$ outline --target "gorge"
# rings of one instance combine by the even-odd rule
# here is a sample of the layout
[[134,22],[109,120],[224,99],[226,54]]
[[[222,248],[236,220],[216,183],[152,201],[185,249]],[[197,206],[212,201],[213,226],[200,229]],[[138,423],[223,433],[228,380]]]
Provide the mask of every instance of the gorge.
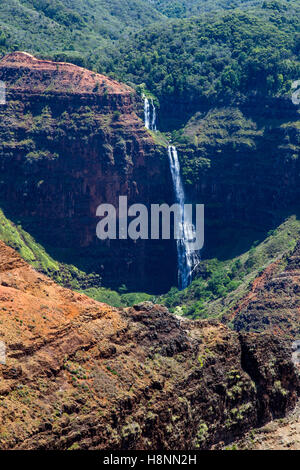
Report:
[[[226,1],[212,0],[125,0],[53,0],[3,0],[0,10],[0,450],[145,450],[149,452],[268,448],[300,448],[299,360],[300,322],[300,215],[299,0]],[[164,231],[152,230],[152,208],[156,209],[156,221],[175,204],[179,215]],[[116,237],[107,238],[104,224],[108,206],[112,207]],[[194,238],[205,240],[205,245],[195,252]],[[205,223],[199,238],[198,215],[202,220],[205,206]],[[195,215],[185,210],[187,205],[201,208]],[[149,231],[141,230],[141,212]],[[177,241],[172,235],[173,230],[181,235]]]
[[[179,205],[179,221],[173,221],[178,224],[179,235],[176,240],[177,252],[178,285],[180,289],[185,289],[191,282],[193,272],[197,265],[199,259],[198,250],[196,252],[192,246],[192,242],[195,238],[195,228],[193,224],[193,220],[188,220],[184,208],[186,202],[185,199],[185,195],[180,172],[180,165],[176,146],[168,145],[168,155],[170,166],[176,203]],[[151,101],[143,94],[142,96],[144,100],[144,119],[146,129],[157,131],[156,118],[156,110],[152,98]],[[204,225],[204,220],[202,222]]]
[[[140,202],[147,205],[174,202],[174,187],[177,201],[183,202],[183,194],[186,193],[188,202],[205,204],[205,244],[201,258],[231,258],[250,249],[254,241],[264,239],[269,231],[280,225],[285,218],[299,211],[299,160],[294,156],[299,137],[297,108],[290,100],[279,98],[267,99],[258,103],[251,97],[240,108],[215,108],[207,112],[202,110],[185,126],[184,135],[186,139],[195,138],[202,146],[179,140],[174,153],[158,132],[148,133],[138,116],[142,115],[151,125],[154,114],[154,105],[149,101],[149,115],[145,114],[145,102],[129,87],[73,65],[40,60],[23,53],[12,53],[0,61],[0,80],[6,80],[8,102],[0,111],[2,119],[0,125],[2,158],[0,196],[2,209],[9,220],[21,223],[21,227],[45,247],[52,256],[65,265],[71,264],[90,275],[100,274],[102,285],[116,289],[124,283],[129,290],[163,294],[177,284],[177,256],[185,258],[185,266],[193,267],[187,247],[180,248],[174,241],[161,240],[96,243],[96,208],[102,203],[111,203],[117,207],[119,195],[128,195],[128,204]],[[259,115],[263,116],[267,127],[261,128]],[[173,162],[173,176],[169,165]],[[47,267],[45,272],[51,274]]]

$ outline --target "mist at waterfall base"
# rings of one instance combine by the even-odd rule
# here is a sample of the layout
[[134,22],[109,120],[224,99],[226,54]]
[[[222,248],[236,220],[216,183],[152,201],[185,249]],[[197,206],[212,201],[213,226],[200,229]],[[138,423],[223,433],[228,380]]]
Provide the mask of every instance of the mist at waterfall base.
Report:
[[[199,261],[199,252],[194,251],[192,241],[194,240],[195,228],[192,221],[186,221],[184,215],[185,195],[181,176],[179,159],[177,150],[175,146],[168,146],[168,154],[176,202],[180,205],[180,225],[179,229],[182,234],[182,238],[176,240],[177,248],[178,276],[178,284],[180,289],[185,289],[191,283],[193,272]],[[150,101],[150,99],[143,95],[144,101],[144,112],[145,126],[148,130],[157,131],[156,120],[156,109],[152,98]]]

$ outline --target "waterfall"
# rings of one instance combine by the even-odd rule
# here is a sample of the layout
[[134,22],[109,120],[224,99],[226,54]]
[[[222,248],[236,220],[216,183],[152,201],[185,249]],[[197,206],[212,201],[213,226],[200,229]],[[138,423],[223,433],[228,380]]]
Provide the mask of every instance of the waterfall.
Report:
[[150,130],[155,131],[157,130],[156,123],[156,109],[152,98],[150,103],[149,99],[144,95],[143,94],[144,104],[144,117],[145,127]]
[[299,80],[292,82],[292,89],[295,90],[292,94],[292,101],[294,105],[299,105],[300,103],[300,80]]
[[185,195],[180,172],[180,165],[177,150],[175,146],[168,146],[168,153],[171,172],[176,200],[180,207],[180,225],[179,229],[182,236],[177,242],[178,275],[179,287],[182,289],[186,288],[190,283],[192,279],[192,273],[199,261],[198,253],[194,251],[191,242],[194,238],[195,228],[192,222],[185,220],[184,213]]
[[150,104],[148,98],[144,96],[144,111],[145,127],[148,129],[150,129]]
[[[177,150],[175,146],[168,146],[168,154],[170,163],[170,167],[176,199],[176,201],[180,208],[179,220],[179,225],[177,228],[179,229],[180,237],[176,240],[177,246],[178,274],[178,278],[179,288],[184,289],[191,283],[193,272],[199,261],[198,253],[194,250],[193,243],[195,236],[195,228],[191,219],[190,221],[186,220],[184,211],[185,197],[180,171],[180,167]],[[149,100],[143,93],[142,97],[144,100],[144,113],[145,127],[150,130],[155,131],[157,130],[156,119],[156,110],[153,99]]]
[[152,98],[151,102],[152,106],[152,130],[155,131],[157,130],[156,123],[156,109]]

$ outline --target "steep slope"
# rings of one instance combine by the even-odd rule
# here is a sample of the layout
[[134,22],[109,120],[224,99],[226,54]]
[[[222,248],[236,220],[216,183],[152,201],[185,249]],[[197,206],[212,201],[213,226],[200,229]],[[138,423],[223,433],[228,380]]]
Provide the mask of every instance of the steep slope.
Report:
[[279,2],[277,7],[265,3],[262,7],[243,11],[238,9],[228,12],[215,12],[202,15],[197,18],[173,20],[166,23],[152,25],[141,32],[136,33],[126,42],[119,42],[111,53],[110,61],[100,60],[100,69],[109,74],[114,73],[118,79],[147,87],[160,101],[160,129],[172,130],[181,128],[195,112],[217,105],[225,105],[243,102],[250,96],[261,99],[290,93],[291,81],[297,80],[299,72],[299,49],[297,39],[299,28],[299,3],[288,3],[288,8]]
[[184,321],[172,315],[163,307],[147,303],[125,310],[118,310],[62,288],[32,269],[11,249],[0,242],[0,339],[6,346],[6,364],[0,364],[0,422],[1,428],[0,441],[1,449],[182,449],[207,448],[227,442],[244,431],[273,418],[282,416],[295,405],[298,385],[297,375],[292,364],[290,351],[284,349],[281,341],[268,335],[238,334],[213,321],[196,322]]
[[299,437],[300,433],[300,403],[299,401],[296,407],[286,418],[277,420],[262,427],[257,429],[253,429],[242,438],[233,443],[229,446],[225,447],[226,450],[296,450],[300,450],[300,441]]
[[269,330],[273,332],[273,334],[286,336],[295,339],[300,339],[300,241],[291,255],[285,261],[286,266],[283,268],[277,262],[269,266],[253,283],[251,291],[243,300],[238,308],[234,310],[228,315],[227,319],[230,318],[236,330],[257,331]]
[[131,240],[99,241],[96,236],[96,227],[99,219],[96,215],[96,208],[103,203],[109,203],[118,208],[119,196],[128,196],[128,205],[139,202],[147,204],[164,201],[168,202],[172,196],[168,164],[165,150],[157,146],[136,113],[142,104],[132,89],[106,77],[70,64],[39,60],[28,54],[16,52],[5,57],[0,63],[0,79],[6,82],[7,90],[7,104],[0,108],[1,170],[0,205],[7,218],[19,225],[45,247],[54,260],[71,264],[88,273],[96,273],[102,275],[104,284],[117,288],[124,284],[132,290],[164,291],[171,286],[176,275],[173,243],[169,242],[139,240],[135,243]]
[[75,51],[88,55],[89,51],[98,46],[107,43],[118,38],[122,35],[156,21],[163,19],[163,15],[159,13],[145,0],[92,0],[88,2],[80,0],[3,0],[1,4],[0,19],[0,30],[4,34],[6,50],[10,51],[16,48],[22,48],[34,53],[41,52],[47,53],[63,51],[70,53],[76,59]]
[[12,88],[16,91],[26,92],[32,94],[48,92],[69,94],[73,93],[84,94],[95,94],[99,97],[105,93],[111,96],[120,96],[124,97],[121,104],[125,105],[129,103],[130,97],[134,91],[128,87],[100,74],[93,73],[83,68],[71,64],[54,62],[38,59],[28,53],[19,51],[6,55],[1,61],[1,69],[2,73],[1,78],[5,81],[9,92]]
[[253,243],[266,237],[268,232],[277,228],[285,218],[294,214],[299,215],[299,180],[299,107],[293,105],[291,100],[280,98],[261,98],[253,97],[238,107],[230,108],[216,108],[201,113],[192,120],[186,128],[184,135],[189,141],[178,146],[187,192],[191,200],[203,202],[206,206],[207,236],[206,251],[209,256],[218,256],[216,247],[222,247],[222,259],[234,252],[235,248],[243,245],[242,241],[248,238],[248,243],[245,248],[250,249]]
[[152,4],[162,13],[170,17],[182,17],[199,16],[201,13],[209,11],[216,11],[225,9],[242,8],[248,8],[251,6],[261,5],[265,0],[198,0],[147,0]]
[[[271,230],[263,241],[254,243],[250,250],[244,252],[238,256],[231,258],[229,254],[225,260],[211,259],[202,259],[197,268],[198,274],[187,290],[179,291],[174,289],[159,298],[159,302],[167,306],[173,313],[182,314],[192,319],[209,318],[219,318],[238,308],[243,304],[243,300],[251,290],[255,282],[264,272],[268,273],[269,265],[271,270],[275,267],[278,271],[284,269],[287,256],[291,254],[300,238],[300,222],[295,216],[291,216],[275,230]],[[226,243],[218,252],[229,250],[230,245]],[[238,249],[238,243],[242,241],[237,238],[234,241]]]

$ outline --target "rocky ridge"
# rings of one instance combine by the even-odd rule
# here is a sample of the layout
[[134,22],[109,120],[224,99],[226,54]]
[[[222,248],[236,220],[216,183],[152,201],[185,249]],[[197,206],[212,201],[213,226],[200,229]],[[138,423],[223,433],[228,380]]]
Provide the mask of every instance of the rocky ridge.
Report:
[[19,90],[23,92],[26,89],[29,94],[38,94],[46,92],[61,93],[90,94],[99,97],[104,94],[111,95],[119,95],[124,99],[134,95],[134,90],[127,86],[105,76],[88,70],[73,64],[64,62],[55,62],[47,60],[39,59],[30,54],[25,52],[18,51],[9,54],[1,59],[1,71],[2,77],[9,89]]
[[166,290],[175,282],[175,245],[169,241],[153,243],[139,240],[136,244],[130,240],[100,242],[96,236],[96,227],[99,219],[96,215],[96,208],[103,203],[113,204],[118,209],[119,196],[128,196],[128,205],[140,202],[146,205],[171,201],[173,196],[166,151],[157,145],[137,114],[142,104],[132,89],[106,77],[71,64],[40,60],[22,52],[15,52],[4,57],[0,62],[0,79],[6,83],[8,103],[0,108],[0,166],[1,170],[0,203],[8,219],[21,224],[42,246],[46,246],[56,260],[73,264],[87,273],[96,273],[102,276],[104,285],[117,288],[124,284],[131,290],[158,292]]
[[250,293],[240,302],[238,307],[234,309],[226,317],[227,321],[229,320],[233,321],[234,328],[238,331],[242,330],[249,331],[261,331],[268,330],[274,334],[288,337],[295,340],[299,338],[300,332],[299,328],[300,312],[300,242],[298,242],[292,253],[283,260],[273,263],[264,270],[258,278],[254,280]]
[[0,242],[0,340],[6,344],[6,365],[0,365],[0,449],[187,449],[219,447],[231,441],[247,430],[278,417],[282,417],[295,406],[299,386],[297,373],[291,360],[291,352],[281,340],[268,334],[236,333],[215,321],[187,321],[170,314],[166,308],[148,303],[125,309],[115,309],[60,287],[25,263],[15,251]]

